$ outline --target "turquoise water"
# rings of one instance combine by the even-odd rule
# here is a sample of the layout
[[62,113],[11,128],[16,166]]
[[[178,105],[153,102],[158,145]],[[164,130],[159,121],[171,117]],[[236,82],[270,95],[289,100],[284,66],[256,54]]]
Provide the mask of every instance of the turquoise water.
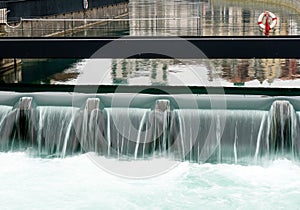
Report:
[[[221,164],[194,164],[186,162],[178,162],[174,168],[161,175],[146,179],[133,180],[119,177],[110,174],[100,168],[91,161],[92,154],[88,154],[65,158],[43,159],[30,157],[25,153],[0,153],[0,209],[297,209],[300,205],[300,164],[284,159],[269,161],[260,166],[248,166]],[[128,170],[135,170],[131,166]],[[104,159],[102,161],[112,161]],[[124,164],[129,164],[125,160]]]
[[[18,153],[0,153],[0,209],[139,209],[300,209],[300,167],[299,162],[279,158],[263,161],[259,165],[217,164],[197,164],[186,162],[177,162],[164,159],[131,161],[121,161],[99,157],[90,153],[63,158],[33,158],[26,152]],[[274,87],[299,87],[299,60],[289,59],[212,60],[208,61],[199,60],[193,61],[123,59],[100,61],[99,65],[106,63],[105,76],[99,75],[103,84],[183,85],[211,85],[232,86],[236,85]],[[179,21],[143,21],[138,28],[138,22],[131,21],[124,33],[132,35],[157,35],[163,33],[174,35],[260,35],[259,29],[256,24],[258,16],[265,8],[253,3],[246,5],[241,3],[232,5],[215,1],[209,1],[200,5],[191,1],[173,1],[170,5],[168,1],[163,0],[152,3],[148,1],[142,1],[134,7],[136,1],[131,1],[130,8],[136,10],[130,14],[130,18],[149,17],[172,17],[183,18]],[[85,69],[88,60],[56,60],[56,62],[45,60],[37,61],[36,65],[31,60],[23,62],[22,82],[26,83],[73,84],[90,73],[95,76],[93,69]],[[282,19],[275,35],[298,34],[299,15],[292,14],[290,10],[271,7],[270,10],[275,12]],[[146,178],[130,179],[110,174],[119,170],[109,167],[116,167],[130,175],[148,173],[140,169],[161,172],[157,175]],[[48,143],[53,137],[56,124],[51,127],[46,124]],[[201,72],[203,84],[191,73],[190,68]],[[191,17],[202,17],[200,22],[184,22]],[[237,133],[227,134],[235,137],[239,130],[235,129]],[[61,132],[63,140],[67,132]],[[166,166],[165,171],[158,166]],[[42,117],[40,122],[47,122]],[[239,122],[240,128],[245,124]],[[229,23],[237,27],[230,27]],[[237,121],[231,120],[237,125]],[[157,28],[152,26],[158,24]]]

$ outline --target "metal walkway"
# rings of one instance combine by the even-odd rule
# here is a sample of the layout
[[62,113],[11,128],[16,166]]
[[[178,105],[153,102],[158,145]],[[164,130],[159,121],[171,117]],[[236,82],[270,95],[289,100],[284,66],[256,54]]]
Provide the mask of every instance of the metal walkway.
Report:
[[299,48],[300,46],[300,36],[292,36],[254,37],[256,36],[242,37],[237,37],[133,37],[91,38],[87,37],[77,38],[0,38],[0,57],[3,58],[129,58],[215,58],[300,58]]

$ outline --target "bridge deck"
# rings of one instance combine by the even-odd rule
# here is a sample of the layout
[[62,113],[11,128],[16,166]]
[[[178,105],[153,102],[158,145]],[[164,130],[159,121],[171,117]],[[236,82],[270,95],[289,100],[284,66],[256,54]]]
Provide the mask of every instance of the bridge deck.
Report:
[[300,58],[300,54],[299,50],[300,44],[300,36],[286,36],[260,37],[251,36],[247,37],[180,37],[131,37],[121,38],[117,37],[109,38],[91,38],[87,37],[79,38],[0,38],[0,57],[3,58],[129,58],[169,58],[239,58]]
[[0,91],[17,92],[23,93],[38,92],[44,92],[48,94],[50,92],[65,92],[74,93],[96,94],[109,93],[139,93],[144,94],[163,95],[186,94],[196,94],[229,95],[260,95],[273,97],[276,96],[282,96],[287,97],[300,96],[300,88],[276,88],[254,87],[215,87],[193,86],[148,86],[126,85],[122,86],[114,85],[70,85],[32,84],[13,83],[11,84],[0,83]]

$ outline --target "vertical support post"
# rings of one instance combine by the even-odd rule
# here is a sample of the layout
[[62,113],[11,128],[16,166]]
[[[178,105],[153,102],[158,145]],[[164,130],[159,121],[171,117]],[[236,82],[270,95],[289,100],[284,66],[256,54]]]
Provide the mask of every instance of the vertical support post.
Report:
[[17,78],[17,61],[15,57],[14,60],[14,82],[16,83],[18,81]]
[[24,35],[24,28],[23,21],[21,21],[21,30],[22,38]]
[[66,36],[66,20],[64,20],[64,36]]
[[5,8],[1,8],[0,11],[0,33],[4,33],[5,31],[5,26],[7,23],[7,9]]
[[30,23],[31,29],[31,37],[33,37],[33,21],[31,19]]
[[74,20],[73,19],[74,17],[72,13],[72,25],[71,23],[72,31],[72,35],[74,32]]

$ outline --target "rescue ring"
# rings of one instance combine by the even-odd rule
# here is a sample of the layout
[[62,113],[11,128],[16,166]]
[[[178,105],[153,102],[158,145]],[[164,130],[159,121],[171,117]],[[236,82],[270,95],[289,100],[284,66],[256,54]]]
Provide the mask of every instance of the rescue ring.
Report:
[[276,26],[277,22],[277,17],[272,12],[266,11],[261,14],[260,15],[258,19],[258,24],[261,29],[265,30],[266,28],[266,24],[263,23],[263,18],[267,18],[266,19],[267,22],[269,17],[271,19],[271,23],[269,24],[267,25],[269,25],[269,29],[273,29]]

